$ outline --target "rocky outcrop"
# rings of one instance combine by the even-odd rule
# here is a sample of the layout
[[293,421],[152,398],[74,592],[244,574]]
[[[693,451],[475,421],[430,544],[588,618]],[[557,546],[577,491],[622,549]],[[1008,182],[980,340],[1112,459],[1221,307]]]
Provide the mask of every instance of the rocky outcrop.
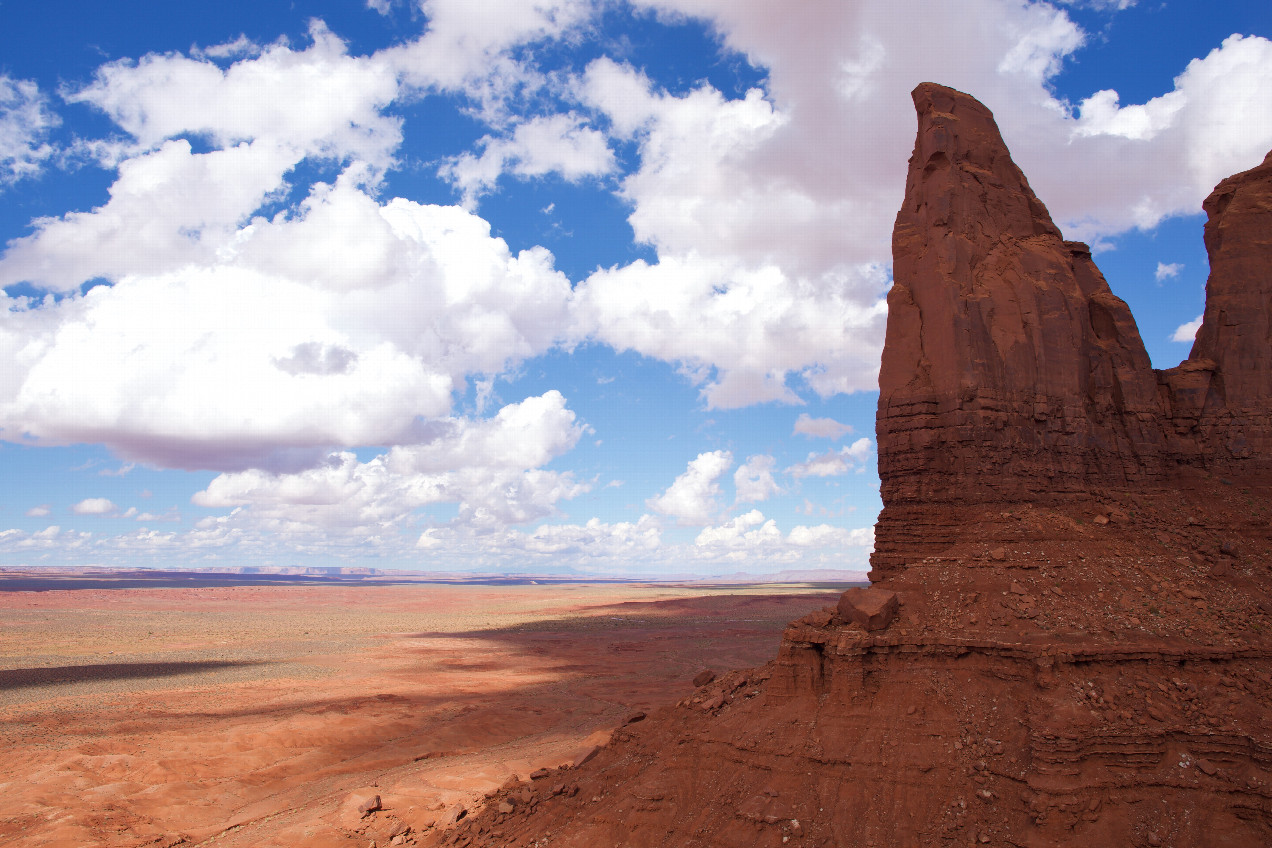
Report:
[[950,537],[950,523],[970,504],[1054,503],[1139,487],[1172,488],[1209,473],[1265,477],[1272,471],[1272,154],[1260,166],[1223,181],[1204,203],[1211,268],[1204,319],[1189,359],[1167,371],[1154,371],[1126,303],[1113,295],[1084,244],[1064,240],[1012,159],[989,111],[971,96],[926,83],[913,91],[920,126],[894,231],[894,285],[889,294],[889,320],[881,369],[877,429],[883,509],[876,532],[875,577],[881,579]]
[[1084,244],[1065,241],[1007,151],[990,112],[973,98],[940,86],[924,85],[914,91],[920,126],[908,174],[906,195],[893,232],[894,284],[888,296],[889,318],[881,371],[877,426],[884,504],[948,498],[994,500],[1029,498],[1038,494],[1088,490],[1092,485],[1118,485],[1159,476],[1162,445],[1156,377],[1127,306],[1110,291]]
[[881,370],[877,428],[885,505],[939,499],[1022,500],[1164,481],[1182,465],[1208,469],[1253,465],[1267,472],[1272,454],[1272,314],[1272,161],[1223,181],[1206,201],[1206,240],[1212,264],[1204,320],[1189,360],[1168,372],[1153,372],[1130,310],[1110,290],[1083,243],[1064,240],[1008,153],[989,111],[967,95],[928,83],[913,92],[921,124],[894,233],[895,283],[889,295],[889,323]]
[[1272,164],[1222,182],[1206,203],[1212,268],[1204,323],[1190,359],[1171,371],[1153,372],[1128,307],[1111,293],[1084,244],[1066,242],[1012,160],[988,110],[966,94],[926,83],[913,92],[920,128],[894,236],[894,272],[877,423],[883,501],[869,588],[847,592],[837,606],[810,613],[786,629],[778,658],[762,669],[724,674],[679,703],[618,731],[593,760],[519,806],[507,801],[444,838],[472,845],[647,846],[1003,845],[1008,846],[1254,846],[1272,844],[1272,520],[1270,309],[1272,305]]
[[1266,474],[1272,466],[1272,286],[1272,152],[1260,166],[1222,181],[1202,204],[1208,216],[1204,235],[1211,266],[1204,317],[1188,360],[1159,375],[1176,454],[1196,463],[1238,471],[1253,467]]

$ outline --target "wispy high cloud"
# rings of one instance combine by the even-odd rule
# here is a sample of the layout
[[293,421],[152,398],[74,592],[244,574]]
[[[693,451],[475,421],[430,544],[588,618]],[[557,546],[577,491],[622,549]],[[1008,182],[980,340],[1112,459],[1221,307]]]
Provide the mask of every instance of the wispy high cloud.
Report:
[[16,79],[0,74],[0,190],[26,177],[31,177],[39,173],[56,150],[46,139],[50,130],[60,124],[60,119],[52,110],[48,99],[33,81]]
[[801,413],[794,425],[793,434],[816,438],[823,438],[836,440],[851,432],[853,427],[830,418],[814,418],[805,413]]

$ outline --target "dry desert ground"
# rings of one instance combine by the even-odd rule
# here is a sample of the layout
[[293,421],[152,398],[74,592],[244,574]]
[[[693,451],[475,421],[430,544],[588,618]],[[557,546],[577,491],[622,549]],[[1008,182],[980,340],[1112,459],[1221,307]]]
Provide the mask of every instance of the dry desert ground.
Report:
[[[692,690],[695,673],[757,665],[773,657],[785,622],[835,600],[837,589],[804,585],[725,587],[607,584],[500,585],[311,583],[102,588],[110,581],[92,580],[79,589],[0,592],[0,843],[9,846],[304,846],[432,844],[453,818],[510,777],[571,762],[639,711],[673,703]],[[356,807],[377,794],[383,809],[364,818]]]

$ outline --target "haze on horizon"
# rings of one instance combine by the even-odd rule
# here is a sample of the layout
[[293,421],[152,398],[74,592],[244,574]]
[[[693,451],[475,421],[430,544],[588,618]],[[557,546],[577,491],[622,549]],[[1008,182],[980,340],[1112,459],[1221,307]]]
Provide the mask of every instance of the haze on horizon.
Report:
[[889,241],[915,131],[909,90],[926,79],[970,92],[993,110],[1013,155],[1067,237],[1090,241],[1114,292],[1128,301],[1158,368],[1187,356],[1207,276],[1199,204],[1218,180],[1259,163],[1272,145],[1272,8],[1244,2],[1027,2],[788,4],[697,0],[306,3],[303,15],[281,0],[229,2],[198,10],[135,1],[88,9],[56,0],[33,7],[0,1],[0,237],[0,283],[5,293],[0,381],[0,565],[341,565],[452,571],[715,574],[825,568],[865,570],[879,505],[873,421],[891,261]]

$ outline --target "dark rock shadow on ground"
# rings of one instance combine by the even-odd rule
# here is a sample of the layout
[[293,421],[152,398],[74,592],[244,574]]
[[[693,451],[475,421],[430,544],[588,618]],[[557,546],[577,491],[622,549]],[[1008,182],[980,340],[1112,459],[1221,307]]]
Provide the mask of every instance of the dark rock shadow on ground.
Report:
[[70,684],[86,682],[159,678],[236,668],[258,666],[267,664],[257,661],[179,661],[173,662],[114,663],[9,669],[0,669],[0,691],[10,690],[54,684]]

